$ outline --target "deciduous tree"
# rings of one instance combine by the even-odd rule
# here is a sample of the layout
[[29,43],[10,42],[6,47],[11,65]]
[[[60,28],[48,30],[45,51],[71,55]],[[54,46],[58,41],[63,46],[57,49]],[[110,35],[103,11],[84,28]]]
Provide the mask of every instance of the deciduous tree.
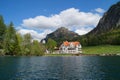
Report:
[[50,49],[48,50],[53,51],[54,49],[57,45],[56,41],[52,40],[54,39],[49,38],[46,44],[47,49]]
[[36,56],[40,55],[43,55],[45,51],[45,46],[44,48],[43,44],[39,43],[37,40],[33,40],[32,46],[31,49],[32,47],[31,52],[32,55],[38,55]]

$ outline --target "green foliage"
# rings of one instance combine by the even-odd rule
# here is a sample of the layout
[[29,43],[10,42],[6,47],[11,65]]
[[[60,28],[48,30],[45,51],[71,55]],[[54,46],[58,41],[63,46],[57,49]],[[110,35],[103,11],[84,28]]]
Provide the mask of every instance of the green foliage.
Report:
[[0,48],[3,48],[2,44],[3,45],[4,36],[6,29],[6,25],[4,24],[4,20],[2,16],[0,14]]
[[43,55],[45,50],[45,47],[36,40],[33,40],[32,46],[31,49],[31,55],[35,55],[40,56],[38,55]]
[[4,49],[0,49],[0,56],[4,56],[5,54]]
[[31,42],[32,38],[30,34],[28,33],[24,35],[23,38],[23,44],[22,42],[23,47],[24,55],[30,55],[31,51]]
[[55,50],[54,49],[57,45],[56,41],[52,40],[54,39],[49,38],[46,44],[46,48],[51,51]]
[[21,35],[18,33],[16,33],[16,47],[14,53],[15,51],[16,55],[22,55],[23,52],[21,51],[24,49],[22,43],[23,43],[23,39]]
[[109,44],[116,45],[120,45],[120,29],[114,30],[116,29],[112,30],[108,32],[99,34],[100,35],[90,35],[82,36],[79,40],[83,46],[93,46],[100,45]]
[[7,28],[5,35],[4,41],[4,45],[5,53],[8,55],[14,55],[16,53],[14,51],[16,47],[16,32],[13,26],[13,23],[10,23],[10,24]]

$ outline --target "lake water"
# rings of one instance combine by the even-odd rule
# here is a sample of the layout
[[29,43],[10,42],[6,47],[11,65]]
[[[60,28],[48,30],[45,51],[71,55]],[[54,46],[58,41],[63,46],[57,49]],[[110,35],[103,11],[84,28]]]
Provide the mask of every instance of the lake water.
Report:
[[43,56],[45,57],[0,57],[0,80],[36,80],[107,80],[120,80],[120,57],[110,56],[106,57],[94,56],[78,56],[60,57],[47,57]]

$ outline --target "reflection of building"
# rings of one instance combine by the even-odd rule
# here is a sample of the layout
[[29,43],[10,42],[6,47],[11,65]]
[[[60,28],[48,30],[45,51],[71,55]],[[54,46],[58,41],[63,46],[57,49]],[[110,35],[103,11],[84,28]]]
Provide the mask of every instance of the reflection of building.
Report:
[[59,52],[62,53],[72,53],[74,54],[78,53],[82,53],[81,49],[81,45],[80,42],[76,41],[74,42],[70,42],[66,41],[62,43],[59,49]]

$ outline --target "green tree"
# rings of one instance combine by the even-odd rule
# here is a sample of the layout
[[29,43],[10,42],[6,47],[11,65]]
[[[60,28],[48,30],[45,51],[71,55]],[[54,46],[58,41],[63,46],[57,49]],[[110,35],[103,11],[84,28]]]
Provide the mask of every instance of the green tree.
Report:
[[2,16],[0,14],[0,48],[3,48],[2,44],[3,46],[4,37],[6,29],[6,25],[4,24],[4,20]]
[[55,50],[54,49],[57,45],[56,41],[52,40],[54,39],[49,38],[46,44],[46,48],[51,51]]
[[22,34],[17,33],[16,36],[16,42],[15,47],[16,45],[14,53],[15,51],[16,55],[23,55],[22,52],[23,54],[23,49],[24,49],[22,45],[23,43],[23,39],[21,35]]
[[8,26],[5,34],[4,43],[4,49],[6,54],[9,55],[14,55],[15,54],[14,50],[15,52],[16,44],[16,31],[13,26],[13,25],[12,21],[9,26]]
[[44,54],[45,48],[43,45],[36,40],[33,40],[32,46],[31,49],[31,54],[34,55],[38,55],[36,56],[43,55]]
[[31,42],[32,38],[30,34],[31,33],[28,33],[24,35],[23,38],[23,43],[22,43],[24,50],[23,48],[24,55],[30,55],[31,51]]

